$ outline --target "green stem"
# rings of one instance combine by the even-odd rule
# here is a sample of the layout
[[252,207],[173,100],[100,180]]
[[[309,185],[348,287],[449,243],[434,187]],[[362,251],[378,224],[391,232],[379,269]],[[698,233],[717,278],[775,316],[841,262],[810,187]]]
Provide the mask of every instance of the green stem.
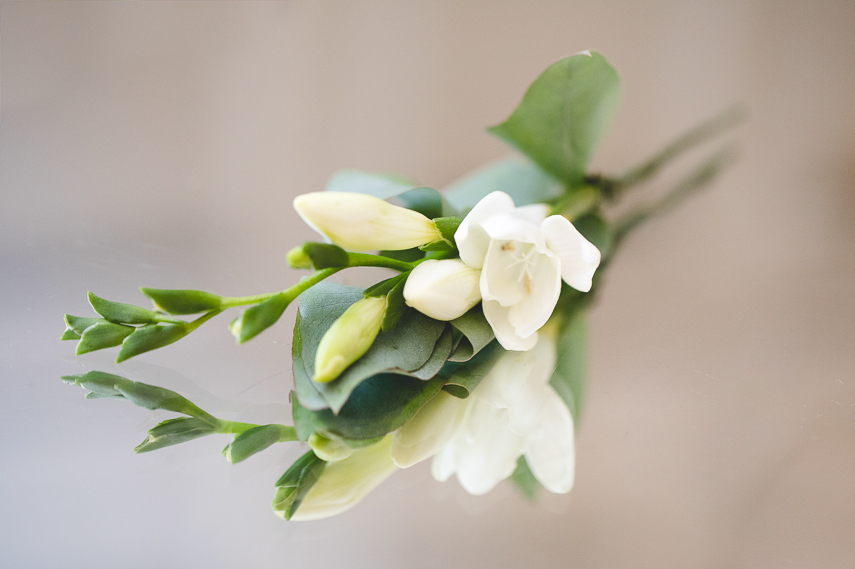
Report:
[[717,152],[699,168],[675,184],[659,201],[636,210],[617,222],[614,240],[611,248],[612,254],[628,234],[644,222],[671,209],[691,194],[709,184],[724,168],[732,163],[736,157],[736,153],[733,147],[728,145]]
[[352,253],[348,253],[349,262],[348,267],[370,266],[375,267],[387,268],[403,272],[413,269],[414,263],[407,262],[371,254],[359,253]]
[[622,190],[641,183],[649,179],[659,172],[662,167],[682,153],[714,137],[741,122],[747,116],[744,108],[738,105],[734,105],[684,134],[643,163],[631,168],[618,178],[592,177],[591,182],[601,187],[607,198],[614,199]]
[[198,318],[188,323],[182,321],[181,324],[187,325],[188,333],[196,330],[200,326],[215,316],[219,314],[223,310],[214,310],[204,314]]

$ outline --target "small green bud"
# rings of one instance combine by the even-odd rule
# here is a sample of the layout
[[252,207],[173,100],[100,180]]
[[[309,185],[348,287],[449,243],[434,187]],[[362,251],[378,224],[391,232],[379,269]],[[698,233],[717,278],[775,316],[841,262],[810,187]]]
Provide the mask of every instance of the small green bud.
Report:
[[314,431],[308,438],[308,442],[318,457],[326,461],[335,461],[344,459],[352,454],[353,449],[341,440],[328,438]]
[[230,463],[236,464],[278,442],[296,440],[296,434],[293,427],[275,424],[252,427],[236,435],[233,441],[223,449],[223,455]]
[[213,434],[217,432],[214,427],[201,419],[189,417],[182,417],[164,421],[149,431],[146,439],[133,450],[137,453],[148,452]]
[[188,334],[193,330],[189,326],[169,324],[161,325],[151,324],[137,328],[123,341],[122,346],[116,359],[116,363],[120,363],[137,355],[174,343]]
[[231,322],[229,326],[230,331],[235,337],[238,343],[244,343],[278,321],[292,300],[291,296],[285,293],[280,293],[265,301],[249,308]]
[[304,246],[302,245],[290,250],[287,255],[287,260],[290,267],[296,269],[310,269],[314,268],[311,257],[307,253]]
[[386,310],[386,296],[363,298],[352,305],[338,318],[326,332],[319,343],[315,357],[314,382],[329,382],[337,378],[345,369],[368,351],[380,330]]
[[214,294],[197,290],[181,290],[159,289],[140,287],[141,292],[152,300],[156,308],[173,315],[188,315],[222,309],[222,298]]
[[327,463],[318,457],[310,450],[298,459],[283,475],[276,483],[277,491],[271,506],[275,514],[289,521],[311,489],[320,478],[325,468]]
[[297,269],[314,269],[318,270],[335,267],[347,267],[350,261],[346,251],[337,245],[313,242],[307,242],[302,245],[291,250],[288,255],[288,260],[291,267]]
[[116,323],[140,325],[158,322],[181,322],[167,318],[155,312],[133,305],[115,302],[104,299],[89,291],[88,299],[94,310],[105,319]]
[[122,344],[125,338],[134,332],[135,328],[106,321],[101,321],[85,329],[81,336],[75,352],[78,355],[106,348],[114,347]]

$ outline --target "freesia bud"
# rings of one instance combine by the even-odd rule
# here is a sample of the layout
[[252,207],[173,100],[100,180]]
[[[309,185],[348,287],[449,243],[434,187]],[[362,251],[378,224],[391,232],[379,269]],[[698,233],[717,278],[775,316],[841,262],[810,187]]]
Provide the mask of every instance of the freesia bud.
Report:
[[299,246],[290,250],[287,255],[287,261],[290,267],[296,269],[312,269],[313,267],[312,260],[305,250],[303,246]]
[[442,236],[432,221],[418,212],[391,204],[378,198],[364,194],[341,192],[315,192],[298,196],[294,201],[294,209],[308,225],[337,245],[352,251],[403,250],[442,240]]
[[317,456],[321,459],[328,462],[337,461],[349,457],[354,450],[341,440],[331,439],[314,432],[308,437],[308,442]]
[[334,380],[350,365],[362,356],[371,346],[380,330],[386,310],[386,296],[364,298],[351,305],[332,325],[326,332],[319,343],[315,357],[315,369],[313,379],[318,382],[328,382]]
[[321,519],[339,514],[353,507],[367,494],[397,470],[390,456],[392,437],[391,433],[378,443],[367,447],[355,449],[349,457],[335,462],[329,462],[317,482],[311,488],[291,518],[298,521]]
[[481,271],[471,267],[458,259],[449,259],[445,260],[427,260],[415,267],[408,278],[403,293],[406,304],[437,320],[448,321],[458,318],[481,301],[480,285],[479,284]]

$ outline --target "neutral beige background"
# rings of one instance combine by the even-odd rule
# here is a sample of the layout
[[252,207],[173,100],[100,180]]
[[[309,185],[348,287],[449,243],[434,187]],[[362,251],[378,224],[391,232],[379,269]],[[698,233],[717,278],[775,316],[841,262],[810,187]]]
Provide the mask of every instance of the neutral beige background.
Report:
[[[782,568],[851,567],[855,552],[855,143],[855,5],[851,2],[543,2],[3,3],[0,7],[0,324],[0,450],[0,565],[5,567],[380,567]],[[557,58],[587,48],[601,50],[620,71],[625,85],[621,111],[595,162],[595,168],[617,173],[694,123],[736,100],[748,106],[751,119],[736,131],[742,160],[709,191],[636,234],[616,261],[592,319],[590,394],[578,439],[578,484],[571,494],[528,505],[507,485],[482,498],[468,497],[455,482],[434,483],[425,465],[397,474],[349,514],[310,524],[284,523],[269,512],[273,482],[300,450],[287,445],[231,467],[218,455],[226,440],[211,438],[141,456],[130,451],[163,415],[111,401],[84,401],[81,390],[59,383],[58,375],[101,369],[179,390],[217,415],[251,422],[288,421],[290,309],[280,325],[244,347],[234,346],[223,315],[180,344],[115,366],[110,352],[73,357],[73,344],[58,342],[63,312],[87,314],[86,289],[120,301],[143,302],[136,286],[202,287],[227,295],[279,290],[298,277],[284,265],[284,252],[311,234],[289,207],[295,194],[320,189],[333,171],[346,167],[404,173],[436,188],[510,151],[482,129],[507,117],[535,75]]]

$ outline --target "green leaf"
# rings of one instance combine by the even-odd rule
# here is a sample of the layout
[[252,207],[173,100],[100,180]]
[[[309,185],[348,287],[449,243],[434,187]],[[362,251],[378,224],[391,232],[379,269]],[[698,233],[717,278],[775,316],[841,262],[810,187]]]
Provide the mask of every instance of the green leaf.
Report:
[[149,324],[135,329],[123,342],[115,363],[120,363],[137,355],[160,348],[175,342],[189,334],[191,330],[187,325],[162,324]]
[[276,483],[277,491],[272,504],[274,512],[280,513],[286,520],[290,520],[314,484],[318,481],[326,466],[326,462],[319,458],[310,450],[297,460],[283,475]]
[[440,193],[434,189],[425,187],[419,187],[404,192],[388,200],[392,203],[419,212],[428,218],[433,219],[454,214],[456,211],[445,201]]
[[200,419],[191,417],[181,417],[164,421],[149,431],[147,438],[134,449],[134,453],[144,453],[214,434],[216,431],[212,425]]
[[[409,311],[393,330],[379,333],[371,348],[358,360],[346,369],[337,379],[325,384],[315,384],[314,387],[334,412],[340,410],[355,387],[365,379],[382,372],[403,373],[413,373],[420,371],[420,376],[432,371],[432,367],[419,370],[434,356],[439,339],[446,327],[445,323],[434,320],[414,311]],[[361,289],[331,283],[319,283],[301,295],[300,299],[302,358],[305,370],[309,377],[314,377],[314,359],[318,344],[326,331],[339,316],[352,304],[364,296]],[[446,345],[450,353],[450,337]],[[440,355],[443,360],[448,357],[446,353]],[[297,392],[303,398],[303,390]]]
[[583,183],[586,167],[597,145],[610,124],[617,108],[620,92],[620,81],[616,72],[603,56],[596,52],[583,52],[558,61],[545,70],[529,88],[518,107],[504,123],[490,128],[490,132],[517,148],[549,173],[571,187]]
[[450,322],[453,328],[461,333],[455,343],[452,355],[449,360],[455,362],[463,362],[469,360],[492,341],[495,337],[492,328],[484,316],[480,303],[460,317]]
[[156,308],[173,315],[188,315],[222,309],[222,297],[211,293],[197,290],[182,290],[160,289],[141,287],[141,292],[152,300]]
[[517,462],[517,467],[511,476],[511,480],[529,501],[534,502],[536,499],[541,488],[540,484],[534,476],[530,469],[524,456],[520,456]]
[[434,224],[442,236],[442,240],[426,244],[418,248],[424,251],[456,251],[457,247],[454,235],[463,218],[455,217],[441,217],[434,220]]
[[365,380],[354,389],[346,403],[336,415],[329,409],[314,411],[295,409],[295,425],[298,417],[301,424],[297,429],[302,435],[310,430],[315,431],[326,437],[342,439],[349,441],[363,441],[380,437],[399,428],[415,415],[416,411],[434,396],[443,387],[444,379],[437,377],[427,381],[396,374],[379,374]]
[[614,232],[610,225],[601,217],[595,214],[587,214],[573,221],[573,225],[583,236],[600,250],[601,258],[606,258],[610,252],[614,238]]
[[[301,405],[306,408],[314,410],[327,408],[328,404],[315,387],[319,384],[312,381],[306,370],[302,355],[301,315],[298,310],[293,336],[292,351],[292,369],[296,391],[292,393],[292,397],[298,398]],[[307,439],[301,436],[301,440]]]
[[348,192],[366,194],[383,199],[388,199],[418,187],[410,183],[397,180],[389,176],[364,172],[357,170],[348,169],[336,172],[329,181],[324,190],[334,192]]
[[449,376],[443,389],[454,396],[465,399],[480,383],[485,376],[491,371],[503,350],[497,342],[493,342],[483,349],[475,356],[467,362],[460,364],[450,362],[443,370],[443,376]]
[[278,321],[292,300],[291,296],[287,292],[282,292],[246,310],[231,322],[229,328],[239,344],[243,343],[251,339]]
[[387,295],[387,306],[383,321],[381,325],[381,331],[386,332],[391,331],[401,320],[410,309],[406,304],[404,299],[403,292],[406,282],[407,272],[404,277],[397,282]]
[[367,298],[370,297],[377,297],[386,296],[397,285],[401,282],[406,280],[410,272],[406,272],[384,280],[379,282],[363,291],[363,297]]
[[78,355],[106,348],[114,347],[120,345],[130,334],[134,332],[135,328],[106,321],[101,321],[85,329],[81,336],[75,352]]
[[236,464],[276,443],[292,440],[296,440],[296,435],[293,427],[274,424],[253,427],[236,435],[233,441],[223,449],[223,455],[230,463]]
[[71,340],[79,340],[81,337],[81,335],[71,329],[66,329],[61,336],[60,340],[64,341]]
[[551,201],[561,196],[564,190],[559,182],[530,160],[520,156],[515,156],[488,165],[479,169],[448,187],[444,193],[445,198],[454,206],[462,211],[470,209],[488,194],[494,191],[502,191],[511,196],[517,206]]
[[555,370],[550,380],[550,384],[556,391],[567,405],[573,417],[575,423],[579,423],[583,404],[586,387],[587,353],[587,328],[584,310],[577,310],[568,315],[559,332],[556,345],[558,357]]
[[166,321],[181,322],[165,318],[159,314],[149,310],[133,305],[109,301],[89,292],[88,299],[95,312],[111,322],[140,325]]
[[389,251],[385,250],[378,252],[381,256],[405,262],[413,262],[424,258],[425,253],[417,247],[414,248],[396,251]]

